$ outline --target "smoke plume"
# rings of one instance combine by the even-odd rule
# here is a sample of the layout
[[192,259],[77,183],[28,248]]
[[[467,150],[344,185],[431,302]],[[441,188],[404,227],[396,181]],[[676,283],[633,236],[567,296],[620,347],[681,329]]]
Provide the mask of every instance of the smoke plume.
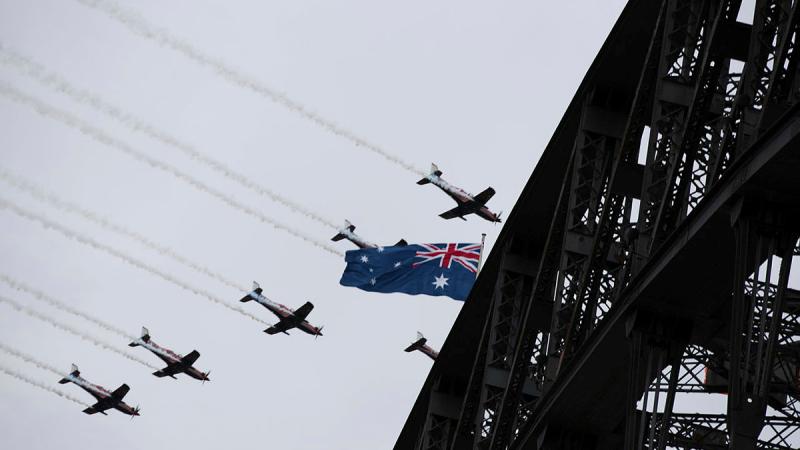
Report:
[[261,185],[252,178],[234,170],[223,163],[207,155],[191,144],[181,140],[112,104],[95,94],[75,86],[61,76],[24,56],[5,48],[0,42],[0,63],[17,69],[29,77],[44,85],[68,96],[78,102],[89,106],[101,113],[125,125],[136,132],[140,132],[166,145],[179,150],[194,160],[203,164],[229,179],[246,188],[283,205],[296,212],[332,228],[337,228],[333,222],[318,214],[304,207],[296,202]]
[[87,408],[88,404],[60,390],[50,386],[42,382],[29,377],[17,371],[0,364],[0,371],[18,380],[29,384],[38,388],[55,394],[65,399],[69,400],[82,406]]
[[157,369],[157,367],[125,351],[121,350],[97,337],[83,332],[71,326],[57,320],[36,310],[32,309],[6,297],[0,296],[0,303],[6,303],[15,309],[39,320],[47,323],[63,331],[65,331],[104,349],[118,354],[132,361],[136,362],[152,369]]
[[80,206],[61,199],[51,192],[47,192],[30,182],[15,176],[0,167],[0,179],[12,186],[27,193],[35,198],[60,210],[78,215],[89,221],[94,223],[109,231],[123,235],[138,242],[142,245],[181,264],[237,290],[246,291],[239,284],[212,270],[187,258],[168,247],[158,244],[141,234],[128,229],[121,225],[113,223],[101,216]]
[[10,99],[23,104],[30,106],[43,116],[59,121],[80,131],[84,134],[141,162],[170,174],[194,187],[198,190],[214,197],[233,208],[251,216],[280,230],[284,231],[309,243],[338,256],[343,256],[343,253],[324,242],[320,241],[276,220],[271,218],[252,208],[241,203],[220,191],[213,188],[173,166],[150,156],[111,136],[98,128],[67,112],[53,107],[39,99],[28,95],[11,86],[6,83],[0,82],[0,93]]
[[117,334],[127,339],[134,340],[134,336],[115,326],[92,316],[50,296],[26,284],[12,278],[6,274],[0,273],[0,279],[10,287],[16,290],[27,293],[37,300],[81,318],[90,322],[106,330]]
[[115,248],[99,242],[66,227],[43,216],[25,209],[0,197],[0,208],[5,208],[24,218],[37,223],[48,229],[54,230],[69,238],[88,246],[113,256],[133,266],[150,273],[188,291],[226,308],[239,313],[265,325],[270,325],[256,316],[215,296],[209,292],[196,287],[131,256]]
[[40,361],[36,358],[32,356],[8,346],[0,342],[0,350],[1,350],[24,361],[28,363],[36,366],[41,369],[49,371],[58,376],[63,377],[66,372],[58,369],[44,362]]
[[203,52],[188,42],[175,37],[166,30],[150,23],[137,13],[125,9],[115,2],[107,0],[76,0],[83,5],[98,10],[121,23],[134,33],[157,43],[161,46],[178,52],[200,65],[211,69],[228,82],[256,93],[296,113],[332,134],[345,139],[359,147],[374,153],[399,166],[415,174],[426,175],[425,173],[399,157],[357,135],[336,123],[309,109],[285,94],[237,70],[221,59]]

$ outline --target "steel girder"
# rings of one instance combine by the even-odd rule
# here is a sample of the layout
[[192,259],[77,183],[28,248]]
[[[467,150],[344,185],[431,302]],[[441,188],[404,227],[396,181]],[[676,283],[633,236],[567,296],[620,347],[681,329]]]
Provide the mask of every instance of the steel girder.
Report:
[[[513,255],[507,249],[502,259],[491,304],[491,312],[484,331],[479,352],[474,364],[458,425],[458,430],[450,447],[457,449],[468,445],[475,448],[488,448],[499,417],[499,412],[506,386],[507,380],[520,330],[522,310],[531,294],[533,274],[526,274],[519,270],[520,264],[514,264]],[[524,395],[529,398],[537,396],[538,387],[529,384],[528,392]]]
[[[675,70],[676,63],[670,64],[674,52],[667,46],[662,51],[662,72],[667,68],[654,103],[653,124],[644,181],[639,221],[640,239],[637,246],[639,255],[650,255],[674,229],[689,210],[690,186],[702,179],[715,144],[714,131],[719,128],[713,121],[720,114],[709,110],[714,96],[719,92],[720,78],[728,67],[725,55],[720,52],[722,30],[735,18],[739,8],[739,1],[706,2],[688,1],[683,4],[674,4],[674,16],[684,9],[690,11],[684,21],[667,21],[666,36],[680,34],[687,40],[695,40],[693,45],[685,45],[694,57],[682,60],[680,70]],[[691,198],[697,203],[702,189],[693,189]],[[680,97],[671,93],[675,89],[683,89],[687,95]]]
[[[763,204],[755,207],[755,212],[743,211],[735,218],[736,244],[735,278],[729,344],[730,357],[728,411],[732,445],[742,449],[753,448],[762,427],[774,372],[774,364],[793,252],[798,230],[786,229],[781,222],[779,210],[765,208]],[[771,285],[777,273],[777,286]],[[742,205],[741,209],[747,209],[749,205]]]
[[[797,37],[797,4],[790,6],[790,0],[758,0],[755,7],[754,18],[747,57],[738,87],[733,107],[723,129],[723,137],[719,152],[714,158],[708,177],[708,185],[713,184],[747,146],[758,136],[759,124],[764,127],[774,119],[781,109],[785,110],[787,103],[796,100],[795,74],[798,62],[794,50]],[[766,121],[762,122],[761,118],[766,104],[775,113],[768,116]]]
[[[666,447],[643,447],[648,449],[659,448],[682,449],[712,449],[717,450],[728,449],[731,444],[727,427],[727,417],[723,415],[697,414],[674,414],[664,428],[666,438],[665,443]],[[765,439],[757,440],[755,448],[759,449],[782,450],[794,450],[788,440],[797,430],[797,423],[794,419],[778,416],[765,417],[764,423],[766,427],[770,429],[772,435]]]

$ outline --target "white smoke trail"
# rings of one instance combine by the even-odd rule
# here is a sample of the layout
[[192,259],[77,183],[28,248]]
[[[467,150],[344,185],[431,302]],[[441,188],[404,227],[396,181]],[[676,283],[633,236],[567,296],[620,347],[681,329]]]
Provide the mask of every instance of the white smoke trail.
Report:
[[169,164],[153,158],[123,142],[112,137],[98,128],[65,111],[50,106],[41,100],[24,93],[4,82],[0,82],[0,94],[14,101],[30,106],[43,116],[59,121],[76,129],[99,142],[116,149],[141,162],[168,173],[189,184],[200,191],[210,195],[230,206],[278,229],[284,231],[309,243],[338,256],[343,256],[342,252],[315,238],[298,231],[276,220],[266,216],[260,212],[211,187],[173,166]]
[[0,63],[16,69],[40,83],[70,97],[77,102],[87,105],[130,128],[134,131],[142,133],[164,144],[179,150],[194,160],[206,165],[222,175],[246,188],[271,199],[295,211],[332,228],[338,228],[332,221],[304,207],[292,200],[261,185],[250,177],[236,171],[220,161],[216,160],[200,151],[193,145],[183,141],[110,103],[89,91],[78,88],[56,73],[48,70],[41,65],[21,55],[6,48],[0,42]]
[[89,405],[82,401],[60,390],[50,386],[42,382],[29,377],[21,373],[0,364],[0,371],[12,377],[36,387],[55,394],[63,398],[76,403],[86,408]]
[[0,303],[6,303],[15,309],[44,322],[48,323],[61,330],[77,336],[102,348],[116,353],[128,359],[143,365],[152,369],[157,369],[157,367],[129,353],[119,349],[95,336],[90,335],[68,325],[58,321],[53,318],[33,309],[27,307],[15,301],[0,295]]
[[0,273],[0,281],[4,282],[10,287],[16,290],[27,293],[37,300],[48,304],[54,307],[88,321],[106,330],[117,334],[127,339],[134,340],[136,337],[113,325],[92,316],[50,296],[45,293],[16,280],[5,274]]
[[195,287],[162,271],[126,254],[119,250],[88,237],[66,227],[43,216],[27,210],[0,197],[0,208],[7,208],[19,216],[40,224],[45,228],[55,230],[69,238],[115,257],[129,264],[159,277],[171,283],[221,306],[237,312],[265,325],[271,325],[254,315],[215,296],[207,291]]
[[113,223],[102,217],[78,205],[59,199],[55,194],[46,191],[28,181],[22,179],[11,174],[0,166],[0,179],[12,186],[29,194],[40,201],[45,202],[60,210],[79,215],[85,219],[94,223],[108,230],[125,236],[132,239],[164,256],[168,257],[179,263],[235,289],[246,292],[240,285],[224,276],[202,265],[192,261],[168,247],[158,244],[141,234],[130,230],[121,225]]
[[133,33],[154,41],[160,45],[180,53],[199,64],[212,69],[224,79],[238,86],[254,92],[296,113],[333,134],[348,140],[358,147],[366,149],[415,174],[426,175],[423,171],[377,145],[368,141],[317,113],[308,109],[297,101],[257,80],[247,76],[219,58],[206,54],[188,42],[175,37],[166,30],[150,23],[140,15],[134,12],[123,8],[115,2],[107,0],[75,0],[82,4],[102,12],[126,26]]
[[32,356],[8,346],[0,342],[0,350],[1,350],[24,361],[28,363],[36,366],[41,369],[49,371],[59,376],[63,377],[67,373],[44,362],[40,361],[36,358]]

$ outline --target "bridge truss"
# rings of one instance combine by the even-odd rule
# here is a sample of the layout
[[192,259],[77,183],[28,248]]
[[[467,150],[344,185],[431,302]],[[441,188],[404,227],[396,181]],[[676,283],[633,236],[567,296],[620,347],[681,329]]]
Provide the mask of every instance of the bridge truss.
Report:
[[[397,442],[397,449],[722,449],[792,449],[800,440],[800,293],[790,288],[790,268],[800,251],[800,56],[795,50],[800,36],[800,0],[755,0],[752,24],[739,22],[741,0],[630,0],[579,88],[505,226],[422,389]],[[711,394],[722,394],[723,411],[712,414],[686,410]]]

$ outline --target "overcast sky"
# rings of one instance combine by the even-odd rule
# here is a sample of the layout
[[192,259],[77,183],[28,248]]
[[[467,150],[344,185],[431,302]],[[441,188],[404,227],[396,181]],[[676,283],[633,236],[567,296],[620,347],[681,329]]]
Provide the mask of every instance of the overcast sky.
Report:
[[[202,355],[195,366],[211,372],[212,383],[155,378],[149,369],[0,304],[0,340],[65,371],[76,362],[87,379],[112,389],[126,381],[132,388],[125,401],[142,407],[142,417],[133,420],[112,411],[108,417],[82,415],[80,406],[0,374],[0,428],[6,448],[183,448],[378,449],[392,447],[432,363],[423,355],[402,352],[419,329],[439,348],[462,304],[445,298],[371,294],[337,285],[344,259],[251,217],[173,177],[0,94],[0,167],[175,251],[246,288],[257,279],[269,297],[295,308],[310,299],[316,306],[308,319],[325,327],[325,336],[316,340],[302,333],[267,336],[260,324],[119,260],[5,210],[0,210],[0,272],[27,283],[136,335],[145,324],[157,342],[184,354],[196,348]],[[586,71],[624,5],[624,1],[521,2],[229,1],[141,1],[126,2],[126,7],[199,49],[424,171],[435,161],[448,181],[476,193],[491,185],[498,192],[489,205],[508,214]],[[233,84],[184,55],[135,34],[107,15],[72,0],[0,1],[0,40],[3,46],[41,64],[82,89],[86,89],[337,224],[347,217],[365,238],[388,245],[402,237],[411,242],[477,242],[485,231],[490,246],[502,228],[479,219],[445,221],[436,216],[455,205],[433,186],[416,186],[418,175],[363,149],[260,95]],[[35,81],[7,65],[0,65],[0,81],[75,115],[131,147],[175,167],[232,198],[319,241],[326,242],[336,231],[240,186],[175,150]],[[157,254],[134,241],[41,202],[0,181],[0,197],[48,217],[234,304],[241,292]],[[123,348],[127,340],[46,306],[0,282],[0,293]],[[0,363],[55,386],[58,377],[0,353]],[[254,302],[241,306],[271,323],[274,317]],[[160,362],[141,347],[129,351],[155,365]],[[73,385],[58,387],[89,402],[90,397]],[[330,243],[341,252],[353,248],[348,242]]]

